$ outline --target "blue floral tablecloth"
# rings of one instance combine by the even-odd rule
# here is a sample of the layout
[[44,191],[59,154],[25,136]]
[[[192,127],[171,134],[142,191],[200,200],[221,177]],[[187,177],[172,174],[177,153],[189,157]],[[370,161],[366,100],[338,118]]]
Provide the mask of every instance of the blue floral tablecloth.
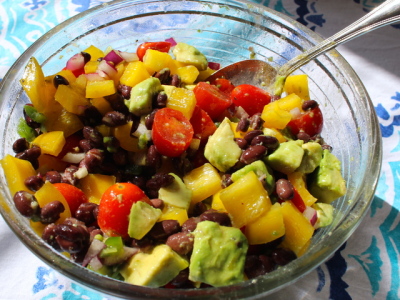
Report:
[[[380,123],[383,142],[383,166],[376,194],[368,214],[351,238],[324,264],[288,288],[273,295],[270,299],[331,299],[335,300],[358,299],[400,299],[400,268],[399,264],[400,240],[400,91],[400,24],[381,28],[339,47],[339,51],[354,68],[366,87],[374,104]],[[24,247],[0,217],[0,299],[68,299],[115,300],[115,298],[100,294],[75,283],[46,265]],[[0,0],[0,78],[2,78],[13,63],[24,50],[43,34],[61,22],[78,13],[107,1],[101,0]],[[383,0],[257,0],[253,1],[265,5],[288,15],[320,34],[327,37],[348,25],[382,2]]]

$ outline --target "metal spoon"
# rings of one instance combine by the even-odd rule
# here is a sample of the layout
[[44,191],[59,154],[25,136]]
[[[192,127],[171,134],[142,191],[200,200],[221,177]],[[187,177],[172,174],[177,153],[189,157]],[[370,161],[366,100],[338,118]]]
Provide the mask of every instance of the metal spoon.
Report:
[[387,0],[369,13],[337,33],[301,54],[293,58],[278,69],[276,69],[264,61],[258,60],[244,60],[227,66],[217,71],[207,78],[207,81],[212,81],[218,78],[225,78],[230,80],[234,85],[245,84],[251,84],[265,89],[272,94],[280,95],[286,78],[290,74],[319,55],[334,48],[339,45],[359,36],[383,26],[391,24],[400,21],[400,0]]

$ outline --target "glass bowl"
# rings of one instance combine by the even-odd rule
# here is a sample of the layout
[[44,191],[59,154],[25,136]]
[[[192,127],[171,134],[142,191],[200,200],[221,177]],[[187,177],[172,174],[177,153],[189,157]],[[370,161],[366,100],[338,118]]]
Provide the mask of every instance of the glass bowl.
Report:
[[[64,67],[67,58],[92,44],[104,49],[109,45],[123,51],[134,51],[139,44],[145,41],[159,41],[172,37],[177,41],[193,45],[206,55],[210,61],[219,63],[223,66],[234,62],[252,57],[268,61],[274,66],[278,66],[322,40],[318,35],[286,16],[259,5],[242,1],[216,0],[203,1],[157,0],[131,0],[106,3],[78,15],[57,26],[34,43],[13,65],[1,83],[0,100],[1,105],[0,128],[1,139],[0,158],[12,153],[12,142],[17,139],[16,126],[24,105],[28,100],[19,83],[29,58],[35,56],[47,75],[55,73]],[[379,127],[373,106],[365,89],[356,74],[338,52],[331,51],[306,65],[296,72],[308,74],[312,99],[318,100],[325,118],[323,136],[328,144],[333,147],[333,152],[342,162],[343,175],[347,182],[348,194],[334,202],[336,212],[332,225],[317,231],[306,254],[271,273],[236,285],[218,288],[182,290],[177,289],[169,290],[136,286],[102,276],[80,266],[53,250],[32,231],[26,219],[19,214],[15,208],[3,173],[1,173],[0,211],[7,223],[24,244],[36,255],[58,271],[74,280],[95,290],[124,298],[141,299],[179,299],[183,298],[198,299],[228,299],[261,298],[292,283],[312,270],[322,263],[339,248],[354,231],[369,208],[375,189],[381,166],[381,144]]]

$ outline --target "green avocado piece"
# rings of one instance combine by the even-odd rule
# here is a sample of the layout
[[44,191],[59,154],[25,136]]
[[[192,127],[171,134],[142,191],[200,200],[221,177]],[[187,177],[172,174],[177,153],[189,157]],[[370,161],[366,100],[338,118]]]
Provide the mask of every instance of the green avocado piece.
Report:
[[252,171],[256,174],[258,178],[262,181],[268,192],[269,195],[273,192],[275,185],[275,181],[274,176],[270,173],[272,173],[262,160],[258,160],[232,173],[231,178],[234,182],[246,175],[248,173]]
[[193,46],[189,45],[188,44],[179,42],[174,48],[173,51],[176,60],[183,63],[192,65],[196,67],[199,71],[203,71],[207,69],[208,65],[208,62],[206,56],[199,51],[198,49]]
[[301,145],[304,150],[304,155],[301,164],[297,170],[306,174],[312,173],[319,165],[321,161],[322,157],[323,150],[320,144],[316,142],[308,142]]
[[234,166],[239,159],[242,152],[240,148],[234,140],[234,133],[231,128],[229,119],[225,118],[215,132],[209,138],[205,148],[204,154],[208,161],[215,167],[222,172],[226,171],[233,166]]
[[147,234],[157,221],[161,215],[162,211],[153,207],[147,203],[143,201],[138,201],[132,205],[129,217],[128,233],[131,238],[140,239],[146,234]]
[[120,272],[126,282],[135,285],[154,287],[160,287],[165,285],[177,276],[179,272],[187,268],[189,265],[188,261],[176,253],[168,246],[164,244],[156,246],[148,253],[140,252],[134,255],[121,270]]
[[167,96],[169,98],[174,89],[178,88],[177,87],[170,85],[162,85],[162,88],[165,93]]
[[172,205],[176,207],[182,208],[187,210],[190,205],[192,195],[192,191],[187,187],[180,177],[172,173],[168,173],[174,177],[173,183],[165,187],[161,187],[159,190],[159,199],[162,199],[166,203]]
[[152,102],[153,96],[163,90],[162,86],[159,79],[154,77],[150,77],[134,86],[131,91],[131,95],[129,100],[125,100],[125,105],[128,107],[129,111],[135,115],[140,116],[148,114],[152,111]]
[[346,193],[346,183],[341,174],[341,163],[334,154],[330,153],[329,150],[324,150],[322,159],[318,168],[314,172],[310,174],[310,179],[308,184],[310,193],[315,197],[321,202],[326,203],[330,203],[336,199],[342,196]]
[[294,172],[301,164],[304,154],[304,150],[302,146],[304,142],[303,140],[292,140],[294,141],[289,141],[281,143],[275,151],[269,155],[265,157],[265,161],[272,169],[280,172],[285,174],[289,174]]
[[189,274],[189,279],[195,282],[203,282],[216,287],[238,283],[243,281],[244,277],[244,266],[248,247],[248,243],[246,238],[239,228],[229,227],[222,226],[215,222],[209,221],[203,221],[198,223],[196,229],[192,232],[194,235],[194,248],[190,259]]
[[319,203],[317,202],[312,205],[313,208],[316,209],[317,213],[317,221],[314,227],[317,228],[329,226],[332,223],[333,219],[333,215],[334,209],[332,205],[331,204],[323,203]]

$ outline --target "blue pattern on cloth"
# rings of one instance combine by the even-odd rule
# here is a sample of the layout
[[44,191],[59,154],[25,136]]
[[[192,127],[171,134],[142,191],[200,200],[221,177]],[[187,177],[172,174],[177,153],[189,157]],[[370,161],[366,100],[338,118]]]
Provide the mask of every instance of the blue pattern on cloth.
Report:
[[[400,272],[399,268],[400,236],[399,214],[400,206],[400,190],[393,187],[400,187],[400,162],[392,159],[384,163],[375,198],[365,222],[372,222],[380,220],[372,234],[360,248],[352,247],[350,240],[346,243],[324,264],[315,270],[317,282],[313,286],[310,297],[314,299],[328,299],[337,300],[352,299],[355,293],[346,274],[351,271],[348,263],[353,263],[352,269],[358,265],[357,272],[365,272],[356,276],[364,276],[369,283],[371,293],[366,297],[372,299],[376,297],[390,300],[399,298],[399,292]],[[6,72],[23,51],[42,35],[58,24],[82,11],[108,1],[80,0],[27,0],[23,1],[7,0],[0,1],[0,34],[2,42],[0,44],[0,80]],[[38,299],[44,300],[51,299],[64,299],[68,300],[83,299],[90,299],[94,300],[109,299],[96,292],[83,287],[67,279],[54,270],[46,266],[39,266],[36,271],[35,283],[32,287],[32,294]],[[385,99],[384,103],[375,103],[375,107],[379,120],[384,145],[384,157],[395,157],[400,151],[400,91],[393,89],[391,99]],[[288,1],[280,0],[254,0],[254,2],[264,5],[286,14],[313,30],[317,31],[327,25],[327,17],[318,10],[318,0],[293,0],[292,5],[288,5]],[[384,0],[349,0],[365,11],[369,11]],[[389,140],[398,142],[395,146],[385,147]],[[15,26],[22,23],[29,26]],[[392,27],[400,29],[399,24]],[[387,266],[383,269],[385,260]]]

